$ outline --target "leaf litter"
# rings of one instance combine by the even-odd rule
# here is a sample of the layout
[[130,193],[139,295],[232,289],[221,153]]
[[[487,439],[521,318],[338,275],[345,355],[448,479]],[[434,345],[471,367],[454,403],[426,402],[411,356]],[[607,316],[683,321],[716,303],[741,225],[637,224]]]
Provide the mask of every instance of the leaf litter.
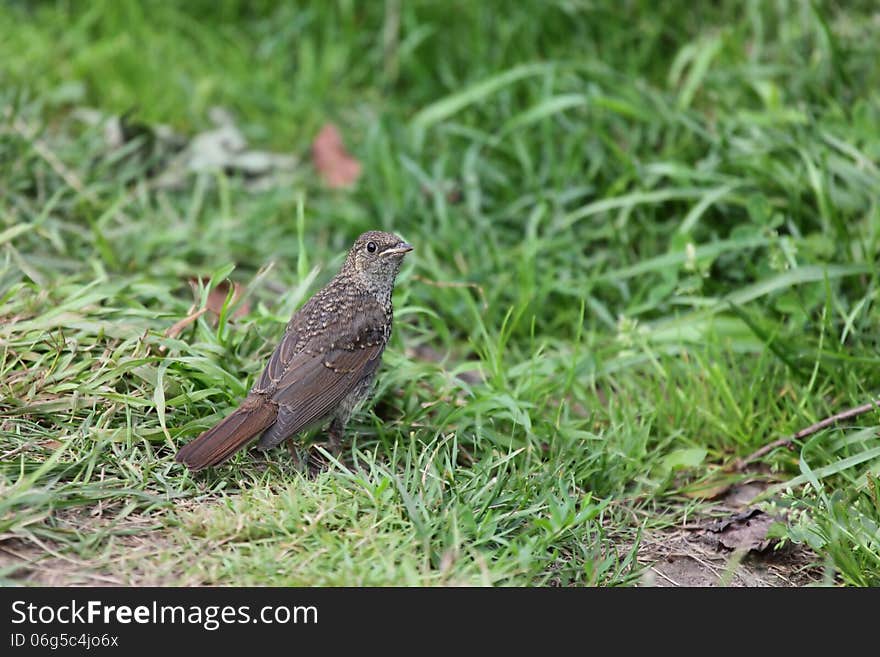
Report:
[[362,168],[360,162],[350,155],[344,145],[340,131],[334,124],[329,123],[324,125],[315,138],[312,145],[312,156],[314,165],[325,185],[332,189],[340,189],[352,187],[357,181],[361,174]]
[[[211,313],[215,321],[220,315],[229,295],[230,283],[227,279],[214,286],[209,293],[204,308],[198,308],[196,304],[190,307],[187,316],[176,322],[164,332],[165,337],[176,338],[190,325],[194,323],[200,317],[206,313]],[[238,303],[231,315],[231,319],[237,319],[246,315],[250,312],[250,305],[246,299],[238,302],[245,294],[246,288],[238,282],[232,282],[232,297],[229,304],[232,308]],[[200,284],[205,285],[211,280],[207,277],[192,277],[188,281],[197,299]],[[164,347],[160,347],[160,351],[164,351]]]
[[640,543],[638,561],[647,567],[641,584],[651,586],[703,587],[708,586],[756,587],[801,586],[821,581],[821,572],[815,568],[815,557],[803,546],[780,542],[773,530],[775,524],[785,522],[785,514],[775,509],[770,511],[759,507],[754,501],[772,485],[772,478],[758,476],[727,485],[723,491],[713,491],[711,506],[696,517],[689,516],[685,523],[647,534]]
[[108,150],[116,152],[129,147],[149,164],[147,172],[151,177],[150,183],[156,188],[181,189],[189,185],[191,176],[220,171],[232,176],[241,176],[248,191],[260,191],[291,184],[300,159],[293,155],[249,148],[247,140],[230,112],[223,108],[215,107],[208,111],[213,127],[188,138],[178,134],[166,125],[151,125],[135,120],[131,111],[120,116],[106,115],[91,108],[80,108],[73,113],[74,117],[90,126],[103,126],[103,139]]
[[[210,290],[206,303],[207,310],[217,316],[221,314],[230,290],[230,281],[224,280]],[[234,306],[245,294],[245,290],[244,286],[237,282],[231,283],[232,289],[232,297],[230,301],[230,307]],[[244,299],[232,313],[231,318],[236,319],[245,316],[250,312],[250,304]],[[198,290],[198,285],[199,279],[191,279],[190,283],[194,290]],[[209,279],[202,277],[201,281],[204,285]]]

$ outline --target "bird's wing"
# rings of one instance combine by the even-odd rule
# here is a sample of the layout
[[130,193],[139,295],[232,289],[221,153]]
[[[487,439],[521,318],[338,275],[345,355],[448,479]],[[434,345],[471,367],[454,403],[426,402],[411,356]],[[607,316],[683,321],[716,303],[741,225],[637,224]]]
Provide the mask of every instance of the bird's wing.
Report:
[[340,323],[334,326],[332,343],[327,345],[328,335],[303,341],[289,330],[272,356],[259,382],[265,380],[272,390],[271,397],[280,406],[277,419],[271,430],[273,444],[305,428],[328,415],[335,407],[363,378],[372,374],[377,368],[387,340],[387,321],[384,309],[375,301],[367,299],[361,302],[348,325]]
[[272,395],[276,388],[277,384],[283,377],[285,370],[294,357],[301,346],[300,333],[292,321],[289,323],[281,340],[271,355],[266,366],[252,388],[251,392],[258,392]]

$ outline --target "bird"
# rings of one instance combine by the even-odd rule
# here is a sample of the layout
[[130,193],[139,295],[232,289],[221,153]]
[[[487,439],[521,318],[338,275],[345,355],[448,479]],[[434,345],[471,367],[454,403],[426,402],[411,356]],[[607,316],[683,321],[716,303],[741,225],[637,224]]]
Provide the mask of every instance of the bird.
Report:
[[[298,433],[328,419],[326,450],[334,456],[339,454],[346,426],[356,408],[369,397],[380,362],[391,333],[393,319],[392,292],[405,255],[413,250],[412,246],[394,234],[382,231],[368,231],[359,236],[349,251],[343,265],[330,282],[293,313],[282,338],[246,397],[234,412],[178,450],[175,459],[195,472],[221,464],[259,435],[258,449],[268,450],[293,437]],[[313,448],[308,457],[309,472],[315,474],[327,467],[326,460]]]

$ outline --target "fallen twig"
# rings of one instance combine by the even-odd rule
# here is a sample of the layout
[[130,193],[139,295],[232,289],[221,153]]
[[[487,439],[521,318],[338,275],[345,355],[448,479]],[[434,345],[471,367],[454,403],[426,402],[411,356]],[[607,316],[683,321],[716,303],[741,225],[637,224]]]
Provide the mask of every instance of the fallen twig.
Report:
[[753,462],[779,447],[789,447],[794,441],[801,440],[841,421],[856,417],[880,406],[880,399],[841,412],[817,422],[788,437],[776,440],[762,447],[737,463],[737,469],[741,470]]
[[165,337],[174,338],[178,337],[179,335],[187,326],[195,321],[209,309],[205,307],[190,313],[187,317],[180,320],[170,327],[164,333]]
[[[209,309],[205,307],[193,312],[191,311],[189,315],[168,328],[164,333],[165,337],[172,338],[177,338],[184,329],[195,321]],[[164,353],[168,347],[164,344],[159,346],[159,352]]]

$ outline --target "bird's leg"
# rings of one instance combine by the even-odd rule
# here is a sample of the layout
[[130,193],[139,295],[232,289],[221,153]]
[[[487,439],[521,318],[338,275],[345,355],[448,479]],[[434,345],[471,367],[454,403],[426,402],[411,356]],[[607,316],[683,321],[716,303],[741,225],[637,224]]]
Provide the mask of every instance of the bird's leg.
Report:
[[[323,446],[326,451],[335,458],[341,453],[341,442],[346,421],[342,418],[338,417],[334,417],[329,426],[327,432],[327,439]],[[314,446],[309,449],[308,456],[308,471],[311,476],[315,476],[329,467],[329,463],[326,457]]]
[[309,450],[303,448],[298,440],[294,436],[284,441],[295,468],[300,471],[307,466],[309,457]]

